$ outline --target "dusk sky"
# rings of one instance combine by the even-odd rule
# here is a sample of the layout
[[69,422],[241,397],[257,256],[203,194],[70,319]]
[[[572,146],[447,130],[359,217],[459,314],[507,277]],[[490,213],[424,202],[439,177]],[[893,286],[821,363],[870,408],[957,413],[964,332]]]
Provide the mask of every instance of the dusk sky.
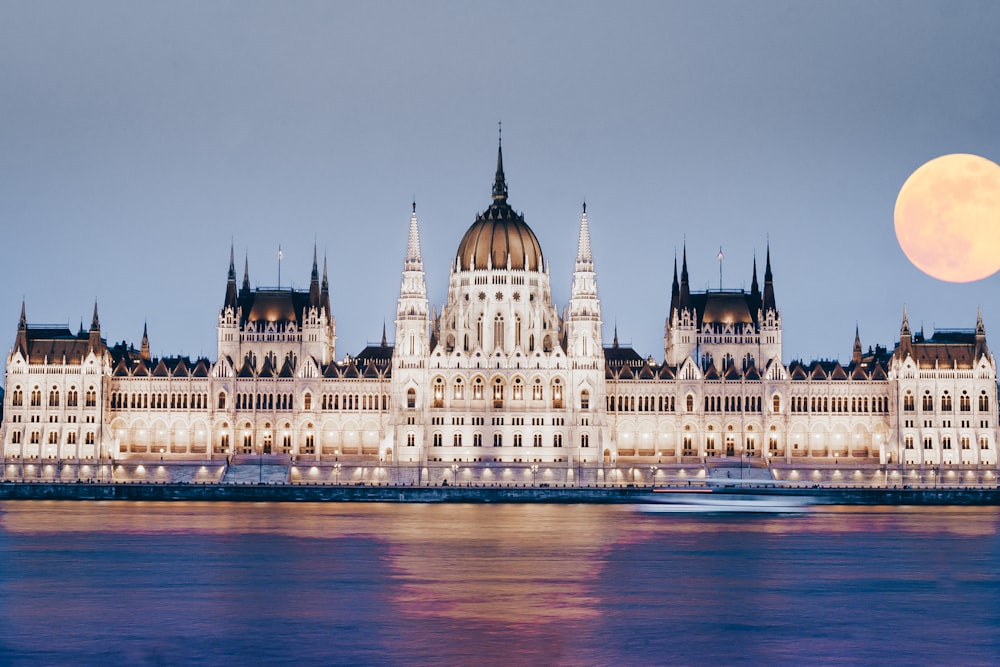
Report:
[[693,289],[719,288],[718,248],[723,247],[723,286],[749,288],[755,251],[761,272],[768,238],[784,332],[784,359],[850,358],[856,323],[864,345],[894,345],[905,302],[914,329],[972,327],[981,304],[989,341],[1000,350],[999,276],[955,285],[925,276],[906,259],[893,233],[893,209],[900,186],[919,165],[946,153],[972,153],[1000,161],[1000,2],[487,2],[0,2],[0,217],[3,241],[0,335],[12,347],[23,296],[29,322],[89,324],[95,297],[107,340],[138,342],[147,321],[153,355],[216,356],[216,327],[233,240],[240,275],[245,254],[254,286],[278,283],[277,249],[283,249],[281,284],[307,288],[314,240],[328,259],[339,359],[379,340],[384,321],[391,340],[412,199],[416,200],[430,298],[440,311],[457,245],[478,212],[489,205],[497,149],[497,121],[503,122],[504,162],[512,207],[522,212],[541,243],[560,310],[568,298],[582,201],[587,203],[607,344],[616,324],[620,341],[661,360],[674,257],[685,241]]

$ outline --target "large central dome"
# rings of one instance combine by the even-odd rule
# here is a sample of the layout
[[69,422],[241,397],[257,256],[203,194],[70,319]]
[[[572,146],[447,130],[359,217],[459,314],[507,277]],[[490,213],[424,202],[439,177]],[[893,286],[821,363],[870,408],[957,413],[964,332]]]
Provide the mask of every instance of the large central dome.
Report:
[[502,146],[498,150],[498,166],[493,191],[493,204],[477,218],[465,234],[458,248],[457,259],[458,270],[478,270],[512,268],[510,269],[539,271],[543,270],[543,258],[539,242],[522,217],[507,204],[507,190],[502,163]]

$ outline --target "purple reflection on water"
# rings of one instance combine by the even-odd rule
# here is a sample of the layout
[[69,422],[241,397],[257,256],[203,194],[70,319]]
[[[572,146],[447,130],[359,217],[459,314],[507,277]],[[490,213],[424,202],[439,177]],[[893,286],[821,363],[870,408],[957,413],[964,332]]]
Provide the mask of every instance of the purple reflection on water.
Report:
[[235,661],[276,664],[557,664],[828,663],[991,664],[1000,661],[1000,596],[998,514],[994,509],[839,509],[795,517],[639,515],[621,507],[544,505],[499,506],[21,502],[0,505],[0,664],[231,664]]

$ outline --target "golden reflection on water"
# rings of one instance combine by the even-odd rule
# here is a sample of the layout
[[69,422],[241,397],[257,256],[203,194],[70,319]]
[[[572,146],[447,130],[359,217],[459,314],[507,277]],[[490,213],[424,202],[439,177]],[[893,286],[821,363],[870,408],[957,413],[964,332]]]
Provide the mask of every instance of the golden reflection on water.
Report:
[[909,534],[932,533],[966,537],[996,535],[1000,508],[966,507],[930,508],[880,507],[824,507],[813,513],[793,516],[643,515],[626,506],[570,505],[404,505],[386,504],[81,502],[31,501],[0,503],[0,528],[11,533],[112,533],[122,535],[210,534],[215,535],[270,534],[306,539],[368,538],[377,546],[371,563],[356,563],[357,567],[387,566],[396,585],[391,599],[405,614],[418,617],[511,624],[543,624],[592,619],[600,605],[591,582],[599,578],[611,547],[654,540],[677,540],[693,534],[728,536],[738,541],[740,533],[843,535],[895,531]]

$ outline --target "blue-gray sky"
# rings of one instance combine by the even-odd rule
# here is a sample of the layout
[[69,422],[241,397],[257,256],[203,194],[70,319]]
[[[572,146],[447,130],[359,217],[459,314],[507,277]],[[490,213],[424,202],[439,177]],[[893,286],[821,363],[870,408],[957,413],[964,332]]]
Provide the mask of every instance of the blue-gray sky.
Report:
[[3,252],[0,297],[0,336],[13,343],[22,295],[30,321],[87,323],[96,296],[105,337],[137,343],[147,320],[153,353],[215,356],[217,313],[223,299],[231,238],[241,267],[246,252],[254,285],[277,283],[277,245],[283,247],[282,283],[307,287],[314,239],[328,258],[340,358],[380,338],[383,320],[392,328],[412,197],[416,199],[431,301],[444,302],[450,261],[466,228],[490,202],[498,119],[503,121],[504,156],[512,206],[524,212],[551,266],[554,297],[563,305],[569,292],[581,203],[587,200],[607,342],[616,322],[620,340],[660,360],[674,255],[686,240],[693,288],[719,287],[718,246],[725,252],[724,284],[748,287],[754,251],[761,269],[769,237],[786,358],[849,358],[857,323],[864,345],[894,343],[905,302],[914,327],[972,327],[981,303],[988,334],[1000,345],[999,277],[955,286],[924,276],[907,261],[894,238],[892,213],[897,190],[915,168],[942,153],[969,152],[1000,161],[1000,2],[660,2],[357,2],[0,2],[0,213]]

